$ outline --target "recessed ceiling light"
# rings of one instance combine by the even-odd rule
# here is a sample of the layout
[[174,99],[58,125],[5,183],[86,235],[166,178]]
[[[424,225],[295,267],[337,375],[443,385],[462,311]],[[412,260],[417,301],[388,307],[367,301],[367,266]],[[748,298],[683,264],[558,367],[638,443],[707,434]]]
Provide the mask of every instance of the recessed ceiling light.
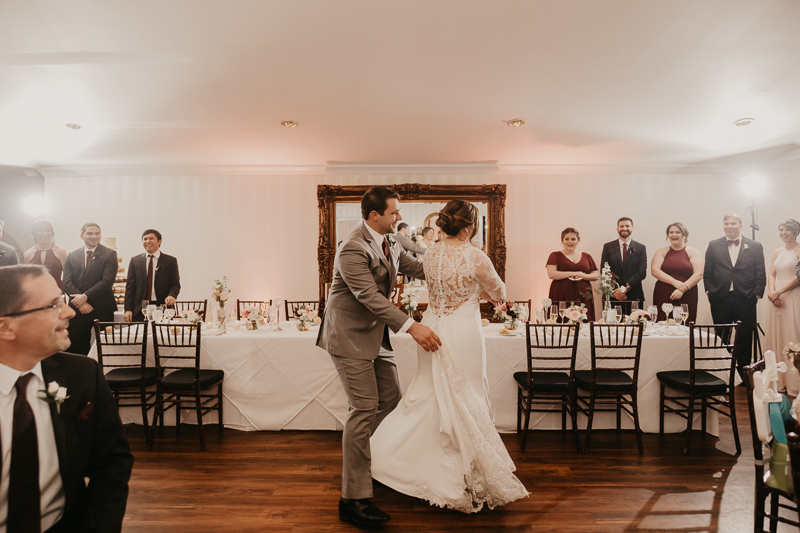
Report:
[[288,120],[280,122],[282,125],[287,128],[293,128],[297,126],[298,124],[297,122],[289,120]]
[[746,126],[751,124],[756,119],[752,118],[744,118],[736,121],[734,123],[735,126]]
[[82,128],[81,125],[73,123],[68,123],[70,124],[66,124],[66,127],[71,129],[78,130]]
[[517,118],[518,119],[513,119],[508,122],[509,127],[520,127],[524,125],[525,125],[525,121]]

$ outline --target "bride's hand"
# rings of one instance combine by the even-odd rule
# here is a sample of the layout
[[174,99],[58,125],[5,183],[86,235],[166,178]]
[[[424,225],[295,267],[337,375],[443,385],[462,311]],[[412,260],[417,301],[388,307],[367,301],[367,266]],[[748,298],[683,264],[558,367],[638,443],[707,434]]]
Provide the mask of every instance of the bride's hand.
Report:
[[408,330],[408,332],[412,337],[424,350],[429,352],[433,351],[434,352],[438,350],[438,347],[442,345],[441,341],[437,335],[428,327],[415,322]]

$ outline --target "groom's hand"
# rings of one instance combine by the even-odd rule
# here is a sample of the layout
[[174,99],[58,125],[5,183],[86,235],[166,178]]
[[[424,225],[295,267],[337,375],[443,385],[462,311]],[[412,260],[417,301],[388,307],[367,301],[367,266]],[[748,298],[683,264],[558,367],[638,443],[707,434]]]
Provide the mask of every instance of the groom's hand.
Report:
[[412,337],[424,350],[429,352],[433,351],[433,352],[437,351],[439,346],[442,344],[438,336],[428,327],[415,322],[408,330],[408,332]]

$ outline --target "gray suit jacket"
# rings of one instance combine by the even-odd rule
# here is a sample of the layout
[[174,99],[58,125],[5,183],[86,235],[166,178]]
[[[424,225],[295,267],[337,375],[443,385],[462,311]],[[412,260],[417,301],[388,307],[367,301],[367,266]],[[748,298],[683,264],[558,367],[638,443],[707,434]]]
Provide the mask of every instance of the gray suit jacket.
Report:
[[397,232],[394,236],[398,243],[406,250],[413,253],[421,254],[425,253],[426,249],[415,245],[411,240],[401,233]]
[[390,259],[386,258],[381,250],[382,242],[373,242],[372,236],[363,221],[347,238],[338,249],[334,262],[333,277],[316,345],[336,356],[359,359],[374,359],[378,355],[384,336],[385,325],[395,332],[399,331],[408,319],[407,315],[397,308],[389,299],[398,272],[419,279],[424,279],[423,263],[407,253],[399,243],[390,247]]

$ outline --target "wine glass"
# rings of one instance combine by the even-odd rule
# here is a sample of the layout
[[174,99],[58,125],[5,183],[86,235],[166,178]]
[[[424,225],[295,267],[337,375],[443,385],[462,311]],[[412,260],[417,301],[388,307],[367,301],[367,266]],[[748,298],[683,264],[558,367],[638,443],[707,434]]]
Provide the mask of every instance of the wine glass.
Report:
[[147,309],[149,305],[149,300],[142,300],[141,310],[146,319],[149,319]]
[[623,316],[623,311],[622,307],[618,306],[615,308],[614,321],[617,325],[618,324],[622,321]]
[[638,311],[639,309],[639,302],[635,300],[633,301],[631,301],[631,313],[632,315],[634,311]]
[[164,310],[164,317],[166,318],[167,322],[170,322],[176,314],[176,311],[174,307],[170,306],[171,307],[166,307]]
[[649,321],[650,325],[656,324],[657,320],[658,309],[656,305],[651,305],[647,308],[647,312],[649,316]]
[[554,304],[550,306],[549,318],[554,322],[556,322],[556,318],[557,318],[559,313],[558,308],[555,304]]
[[682,310],[680,306],[674,308],[673,313],[673,318],[675,322],[675,323],[678,327],[678,329],[680,329],[682,321]]
[[662,309],[665,313],[665,322],[668,323],[670,315],[673,309],[673,304],[671,303],[663,303],[662,305]]
[[681,304],[680,308],[681,310],[681,317],[685,326],[688,322],[687,321],[689,317],[689,305],[687,304]]

